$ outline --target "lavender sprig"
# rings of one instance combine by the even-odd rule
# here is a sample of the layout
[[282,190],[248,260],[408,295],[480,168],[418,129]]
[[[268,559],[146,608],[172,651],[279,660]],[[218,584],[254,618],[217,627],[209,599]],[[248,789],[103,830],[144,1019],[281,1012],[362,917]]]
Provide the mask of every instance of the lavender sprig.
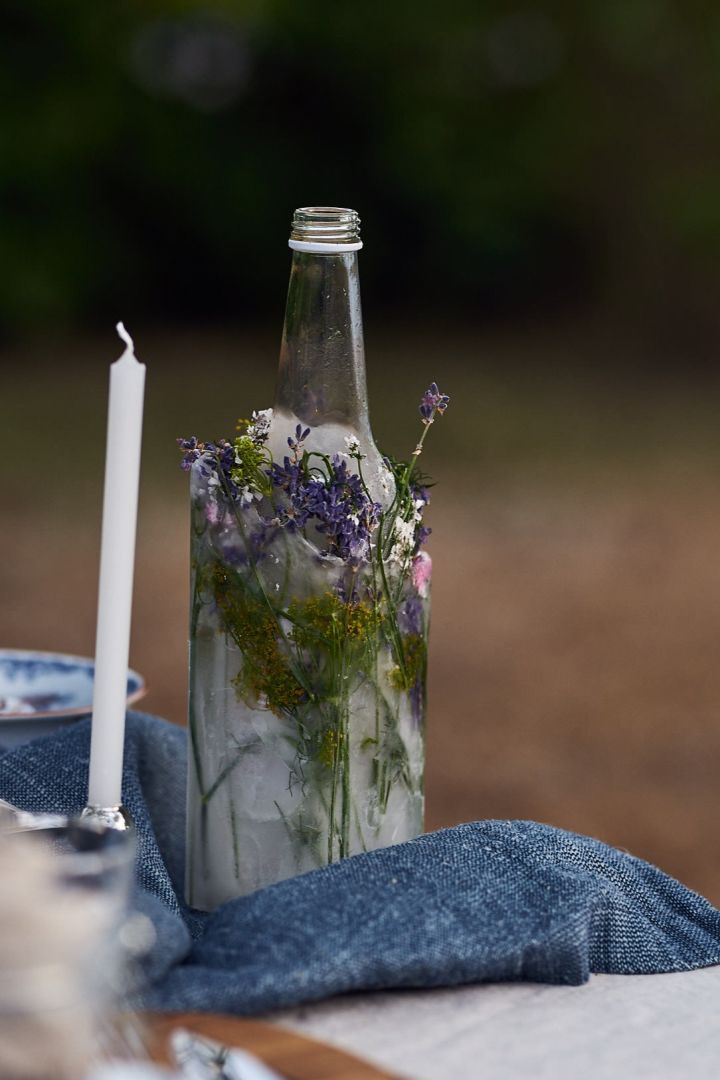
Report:
[[[430,426],[434,423],[436,416],[443,416],[450,402],[449,395],[441,393],[436,382],[432,382],[429,388],[424,394],[420,404],[419,410],[424,428],[423,432],[413,453],[415,459],[421,454],[425,438]],[[412,463],[409,470],[412,471]]]
[[[367,558],[370,552],[370,539],[379,521],[382,507],[370,499],[366,493],[360,477],[348,470],[347,462],[337,455],[332,459],[326,473],[320,475],[310,471],[308,460],[312,455],[307,454],[293,461],[286,456],[281,466],[274,462],[269,474],[274,488],[283,493],[284,499],[278,523],[285,525],[292,531],[301,530],[312,524],[327,540],[329,553],[351,562],[359,562]],[[298,447],[310,432],[300,432],[293,444]]]
[[435,411],[441,415],[445,412],[449,403],[449,396],[440,392],[437,383],[433,382],[430,387],[423,396],[419,409],[423,422],[428,424],[433,422]]
[[395,467],[396,497],[387,515],[388,524],[381,527],[382,550],[389,549],[386,556],[397,562],[407,563],[412,555],[417,553],[430,532],[422,526],[422,512],[429,501],[426,489],[413,483],[413,476],[428,432],[437,417],[444,415],[450,400],[449,395],[441,393],[436,382],[432,382],[422,398],[419,408],[423,430],[409,462]]
[[198,462],[202,477],[209,478],[216,470],[222,473],[226,480],[231,493],[234,498],[238,496],[238,488],[232,477],[232,473],[235,462],[235,450],[233,444],[225,439],[220,439],[215,442],[201,442],[194,435],[188,439],[179,438],[175,441],[183,452],[180,468],[187,472]]

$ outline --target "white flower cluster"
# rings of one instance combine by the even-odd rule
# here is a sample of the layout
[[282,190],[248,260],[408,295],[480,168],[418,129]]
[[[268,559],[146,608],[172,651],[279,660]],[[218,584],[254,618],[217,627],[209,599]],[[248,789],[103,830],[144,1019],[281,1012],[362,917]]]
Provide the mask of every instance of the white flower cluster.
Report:
[[239,497],[240,504],[244,509],[252,505],[254,500],[260,500],[262,497],[260,492],[254,491],[247,485],[240,490]]
[[357,436],[353,435],[347,435],[344,439],[345,444],[350,454],[355,454],[360,452],[360,445]]
[[417,527],[422,521],[422,512],[426,504],[422,498],[415,498],[413,502],[413,512],[411,517],[408,521],[400,518],[395,523],[393,534],[394,543],[389,555],[389,559],[396,562],[403,563],[412,555],[415,545]]
[[246,433],[256,442],[260,443],[265,442],[268,436],[273,416],[273,409],[269,408],[263,410],[253,411],[251,420]]
[[415,543],[415,522],[398,519],[395,524],[393,535],[394,543],[389,555],[390,560],[400,563],[404,563],[412,554]]

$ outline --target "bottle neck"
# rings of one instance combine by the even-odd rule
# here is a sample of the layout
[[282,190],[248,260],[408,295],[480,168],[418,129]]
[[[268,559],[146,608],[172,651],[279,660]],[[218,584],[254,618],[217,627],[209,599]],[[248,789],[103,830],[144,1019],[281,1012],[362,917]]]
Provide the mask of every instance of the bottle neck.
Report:
[[357,253],[325,254],[294,250],[292,260],[274,408],[281,413],[295,417],[304,425],[314,428],[332,424],[369,434],[368,407]]

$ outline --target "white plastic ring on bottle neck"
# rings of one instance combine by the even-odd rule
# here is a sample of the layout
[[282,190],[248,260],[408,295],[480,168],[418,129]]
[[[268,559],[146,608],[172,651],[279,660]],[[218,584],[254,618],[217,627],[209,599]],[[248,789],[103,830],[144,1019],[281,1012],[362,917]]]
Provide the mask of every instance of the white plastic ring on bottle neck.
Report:
[[287,244],[292,250],[309,253],[330,255],[339,254],[343,254],[358,251],[363,247],[362,241],[346,243],[324,243],[309,241],[305,241],[290,239]]

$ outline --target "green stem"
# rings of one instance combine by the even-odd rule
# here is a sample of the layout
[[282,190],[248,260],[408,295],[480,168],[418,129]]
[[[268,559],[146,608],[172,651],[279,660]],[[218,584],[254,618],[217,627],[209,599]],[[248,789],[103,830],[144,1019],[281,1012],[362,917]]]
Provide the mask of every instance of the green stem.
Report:
[[387,615],[391,639],[394,647],[397,663],[405,680],[407,671],[401,633],[398,626],[396,613],[385,569],[385,564],[381,547],[381,539],[378,535],[377,548],[378,555],[377,559],[379,567],[388,609]]
[[[188,722],[192,757],[198,788],[203,796],[204,786],[202,764],[202,757],[200,751],[194,702],[194,688],[191,686],[189,697]],[[193,592],[193,598],[190,625],[190,637],[191,649],[195,646],[200,609],[202,605],[199,596],[196,569],[192,586]]]
[[233,857],[235,878],[239,880],[240,876],[240,861],[239,838],[234,800],[230,797],[229,801],[230,805],[230,813],[231,829],[233,840]]
[[416,467],[418,459],[422,451],[425,439],[430,428],[434,421],[435,409],[431,416],[425,424],[422,433],[414,451],[411,460],[406,466],[400,489],[396,489],[395,498],[386,517],[391,521],[385,539],[390,540],[394,531],[398,513],[410,490],[410,482]]
[[224,780],[232,773],[239,763],[242,757],[242,752],[239,751],[231,762],[222,769],[220,773],[207,792],[202,794],[201,800],[205,805],[209,802]]
[[340,750],[338,733],[333,750],[332,782],[329,814],[328,837],[328,863],[334,862],[334,839],[336,798],[338,775],[339,756]]
[[343,775],[342,834],[341,857],[348,857],[350,850],[350,813],[351,801],[350,778],[350,743],[349,720],[349,702],[344,710],[343,725],[343,738],[342,742],[343,752]]

